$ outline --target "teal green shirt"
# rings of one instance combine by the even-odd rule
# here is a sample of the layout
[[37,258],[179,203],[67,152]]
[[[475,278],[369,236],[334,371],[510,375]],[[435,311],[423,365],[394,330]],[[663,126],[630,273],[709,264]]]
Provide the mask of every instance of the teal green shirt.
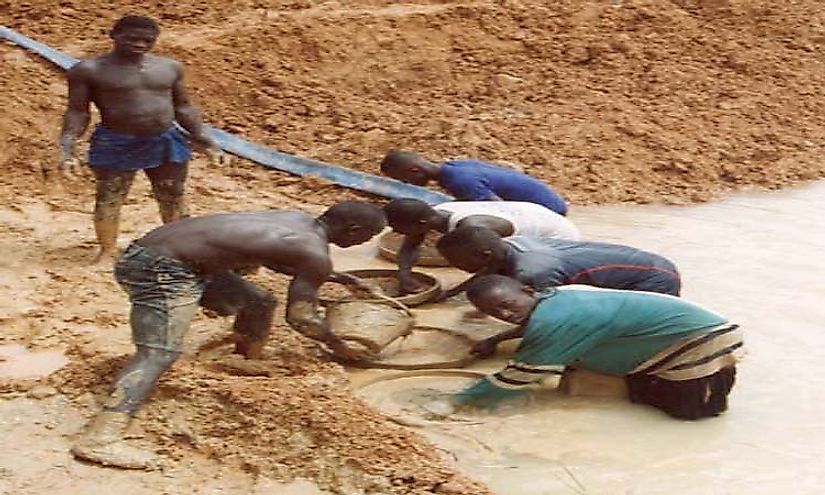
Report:
[[698,305],[677,297],[655,293],[594,288],[579,286],[566,286],[549,290],[543,294],[524,327],[524,337],[513,358],[506,368],[486,378],[455,396],[455,403],[494,401],[543,378],[549,373],[560,373],[565,366],[573,364],[578,368],[611,375],[625,375],[652,356],[674,343],[708,331],[727,322],[726,318]]

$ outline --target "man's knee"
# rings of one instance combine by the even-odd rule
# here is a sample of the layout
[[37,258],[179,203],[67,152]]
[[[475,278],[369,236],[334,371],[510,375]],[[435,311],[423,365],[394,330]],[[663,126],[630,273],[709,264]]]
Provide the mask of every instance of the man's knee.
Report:
[[254,290],[249,290],[243,297],[234,314],[245,313],[259,313],[274,312],[278,302],[276,296],[258,288],[254,288]]
[[157,202],[161,204],[173,205],[179,203],[184,196],[185,191],[184,182],[179,180],[171,179],[163,179],[152,182],[152,187],[154,196]]
[[234,330],[248,339],[256,341],[266,339],[271,330],[271,324],[277,304],[277,299],[273,295],[266,293],[259,293],[254,298],[248,299],[246,303],[237,314],[234,325]]
[[277,306],[278,300],[274,295],[264,292],[259,293],[255,295],[255,296],[248,305],[249,306],[259,308],[265,311],[273,311]]
[[147,368],[157,369],[161,370],[166,369],[172,365],[181,355],[181,351],[176,351],[138,345],[138,354],[144,361]]
[[275,296],[265,292],[261,292],[247,297],[243,305],[236,314],[239,318],[243,317],[244,320],[251,319],[271,319],[275,311],[278,302]]
[[114,178],[103,180],[98,180],[96,186],[95,209],[95,219],[104,219],[116,215],[120,207],[123,203],[128,193],[129,187],[129,182],[127,178],[123,177],[114,177]]

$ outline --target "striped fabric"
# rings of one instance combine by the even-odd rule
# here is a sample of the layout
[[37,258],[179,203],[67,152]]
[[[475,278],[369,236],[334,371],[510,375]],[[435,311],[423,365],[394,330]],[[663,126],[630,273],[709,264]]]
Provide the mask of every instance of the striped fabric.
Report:
[[488,376],[487,379],[494,385],[502,389],[515,390],[521,389],[529,385],[537,382],[550,375],[559,375],[563,373],[565,366],[557,365],[548,365],[542,366],[510,361],[505,368]]
[[679,341],[664,349],[639,365],[631,372],[654,375],[663,379],[674,381],[681,381],[694,379],[712,375],[723,368],[735,365],[744,355],[742,330],[736,324],[724,324],[717,327],[710,332],[691,339]]

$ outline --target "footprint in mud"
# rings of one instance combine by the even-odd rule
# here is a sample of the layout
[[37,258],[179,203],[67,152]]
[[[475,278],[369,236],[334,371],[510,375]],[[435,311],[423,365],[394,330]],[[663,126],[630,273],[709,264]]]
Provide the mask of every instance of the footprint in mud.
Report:
[[98,247],[94,242],[88,241],[75,246],[64,248],[51,249],[45,252],[44,259],[48,265],[53,265],[67,262],[79,266],[88,266],[94,264],[97,255]]

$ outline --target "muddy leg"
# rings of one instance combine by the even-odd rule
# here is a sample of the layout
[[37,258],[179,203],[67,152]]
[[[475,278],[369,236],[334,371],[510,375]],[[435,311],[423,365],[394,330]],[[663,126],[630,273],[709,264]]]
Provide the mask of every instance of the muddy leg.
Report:
[[72,447],[71,452],[76,457],[104,465],[132,469],[149,469],[155,467],[157,460],[154,453],[131,446],[123,440],[132,415],[143,403],[153,390],[158,379],[174,362],[181,353],[138,345],[136,353],[121,372],[114,385],[114,389],[107,400],[102,411],[90,422],[79,441]]
[[94,261],[95,263],[109,261],[113,261],[117,255],[117,239],[119,228],[120,211],[132,184],[135,172],[100,168],[93,169],[96,179],[96,196],[94,216],[94,223],[97,239],[100,246],[100,251]]
[[267,294],[244,306],[236,316],[233,329],[241,337],[237,343],[235,352],[243,355],[250,359],[261,359],[262,351],[271,332],[271,326],[277,304],[276,298]]
[[262,355],[262,350],[271,331],[271,327],[277,302],[275,297],[234,273],[225,272],[214,275],[206,286],[201,301],[201,305],[223,316],[236,315],[233,329],[238,335],[235,352],[243,355],[251,359],[260,359]]
[[185,183],[188,173],[188,164],[176,164],[168,163],[152,169],[146,169],[146,173],[151,183],[154,196],[157,202],[163,223],[168,223],[189,216],[188,209],[185,198]]
[[182,341],[198,308],[205,281],[183,264],[154,255],[136,246],[131,246],[115,266],[115,278],[129,294],[131,302],[130,320],[133,338],[137,351],[116,379],[113,391],[105,403],[103,411],[90,422],[71,451],[76,457],[106,465],[135,469],[149,469],[157,463],[155,453],[142,450],[127,444],[125,434],[132,415],[143,403],[152,391],[158,379],[179,357]]

